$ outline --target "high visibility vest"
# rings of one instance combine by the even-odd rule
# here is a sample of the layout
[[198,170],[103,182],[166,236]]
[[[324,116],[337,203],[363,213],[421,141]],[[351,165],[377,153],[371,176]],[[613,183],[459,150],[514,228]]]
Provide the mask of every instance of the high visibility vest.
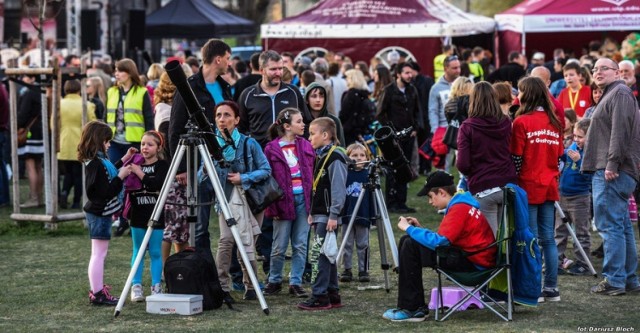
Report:
[[[125,139],[129,142],[140,142],[145,130],[145,125],[143,112],[144,98],[146,92],[148,91],[143,87],[131,87],[131,89],[126,96],[123,105],[124,111]],[[120,92],[117,86],[109,88],[107,95],[107,112],[106,121],[115,134],[116,129],[116,110],[117,110],[120,98]]]

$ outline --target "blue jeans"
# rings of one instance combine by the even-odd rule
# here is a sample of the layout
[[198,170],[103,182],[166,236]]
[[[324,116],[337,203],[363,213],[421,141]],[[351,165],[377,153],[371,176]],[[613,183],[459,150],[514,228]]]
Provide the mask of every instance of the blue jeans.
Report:
[[553,201],[546,201],[542,204],[529,204],[529,226],[534,235],[538,238],[542,251],[545,267],[543,283],[543,287],[548,288],[557,288],[557,280],[558,262],[557,247],[554,240],[555,220],[555,210]]
[[88,225],[90,238],[100,240],[111,240],[111,227],[112,221],[111,216],[101,216],[95,215],[91,213],[85,212],[85,216]]
[[592,181],[594,215],[596,226],[603,240],[604,250],[603,271],[602,273],[610,285],[617,288],[634,287],[638,285],[638,278],[636,273],[637,265],[637,253],[633,230],[630,221],[628,207],[628,201],[636,186],[635,179],[622,171],[615,180],[607,181],[604,177],[604,170],[597,170],[594,175]]
[[[204,249],[206,254],[212,259],[211,243],[210,239],[209,226],[212,205],[208,204],[206,205],[202,205],[198,207],[198,213],[195,231],[195,247]],[[204,180],[200,181],[198,185],[198,200],[199,204],[206,202],[211,202],[215,196],[212,183],[209,178],[205,176]]]
[[291,285],[301,285],[307,253],[307,238],[310,226],[307,221],[307,216],[305,204],[304,194],[298,194],[294,196],[296,216],[295,220],[273,220],[273,239],[271,255],[271,262],[269,276],[269,283],[281,283],[285,260],[285,253],[289,243],[289,239],[291,239],[292,252],[291,273],[289,283]]

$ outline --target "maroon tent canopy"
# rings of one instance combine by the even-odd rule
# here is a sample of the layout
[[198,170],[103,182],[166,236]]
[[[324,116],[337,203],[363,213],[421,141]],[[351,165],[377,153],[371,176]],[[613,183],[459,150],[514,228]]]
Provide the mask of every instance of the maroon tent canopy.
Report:
[[579,53],[591,40],[601,40],[606,37],[610,37],[620,41],[632,31],[640,31],[640,0],[527,0],[495,16],[498,26],[498,49],[501,61],[505,62],[509,51],[519,51],[530,54],[534,51],[541,51],[550,56],[554,48],[570,48]]
[[445,38],[483,34],[493,34],[495,26],[493,19],[466,13],[444,0],[324,0],[299,15],[269,24],[262,25],[263,49],[273,49],[280,52],[286,51],[297,53],[309,48],[316,47],[336,52],[341,52],[350,57],[355,61],[362,60],[367,62],[385,48],[398,47],[409,53],[424,69],[425,74],[433,75],[433,58],[441,52],[441,46]]

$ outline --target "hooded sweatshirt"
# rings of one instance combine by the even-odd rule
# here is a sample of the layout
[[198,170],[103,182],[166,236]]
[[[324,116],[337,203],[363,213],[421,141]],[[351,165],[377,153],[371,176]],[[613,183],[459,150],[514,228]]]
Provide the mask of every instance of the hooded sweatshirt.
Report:
[[493,118],[486,118],[472,117],[464,121],[460,126],[457,140],[458,152],[456,166],[460,172],[468,177],[468,185],[470,192],[474,194],[496,187],[501,187],[509,183],[515,183],[517,179],[515,167],[512,161],[510,152],[511,130],[511,122],[507,116],[500,121]]
[[[456,193],[451,199],[445,210],[445,215],[437,232],[434,232],[428,229],[409,226],[406,231],[408,235],[422,245],[434,251],[436,247],[449,245],[460,248],[466,252],[474,252],[485,248],[495,241],[494,234],[485,217],[480,211],[478,201],[469,194],[469,192]],[[495,266],[496,252],[496,247],[493,247],[468,257],[468,259],[480,268],[490,268]]]
[[329,113],[327,106],[327,91],[320,83],[314,82],[307,86],[304,95],[304,99],[312,118],[315,119],[312,109],[309,103],[310,92],[315,89],[319,89],[323,91],[325,98],[322,108],[318,117],[328,117],[335,121],[336,127],[336,131],[337,137],[340,142],[339,146],[345,147],[345,141],[344,134],[341,121],[334,115]]

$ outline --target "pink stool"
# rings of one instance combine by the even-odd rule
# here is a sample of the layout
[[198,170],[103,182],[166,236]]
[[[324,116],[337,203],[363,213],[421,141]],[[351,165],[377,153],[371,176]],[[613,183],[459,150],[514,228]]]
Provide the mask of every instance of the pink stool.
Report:
[[[443,298],[443,302],[442,306],[446,308],[450,308],[467,295],[467,292],[457,287],[442,287]],[[471,307],[481,309],[484,307],[478,300],[472,297],[463,304],[463,305],[458,308],[458,311],[463,311]],[[429,303],[429,309],[435,310],[437,306],[437,301],[438,295],[437,288],[433,288],[431,292],[431,299]],[[478,293],[475,295],[479,297]]]

